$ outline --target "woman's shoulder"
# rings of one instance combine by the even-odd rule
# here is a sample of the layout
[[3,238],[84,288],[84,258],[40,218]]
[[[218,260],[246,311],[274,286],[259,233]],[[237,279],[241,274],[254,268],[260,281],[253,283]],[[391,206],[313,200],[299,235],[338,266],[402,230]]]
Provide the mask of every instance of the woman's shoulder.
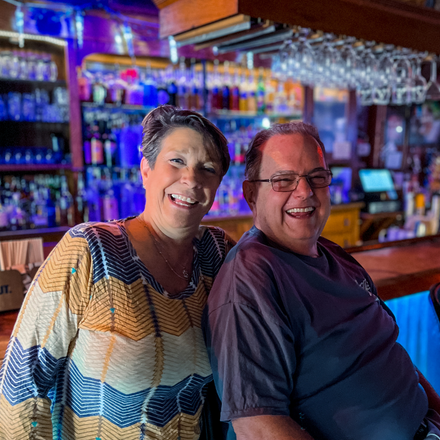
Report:
[[123,220],[113,220],[108,222],[87,222],[79,224],[71,228],[67,233],[72,237],[85,238],[88,242],[92,241],[99,240],[104,237],[111,236],[120,237],[122,234],[121,226],[123,225]]
[[237,243],[221,228],[216,226],[200,225],[197,237],[201,242],[203,244],[213,242],[220,244],[227,247],[227,252]]

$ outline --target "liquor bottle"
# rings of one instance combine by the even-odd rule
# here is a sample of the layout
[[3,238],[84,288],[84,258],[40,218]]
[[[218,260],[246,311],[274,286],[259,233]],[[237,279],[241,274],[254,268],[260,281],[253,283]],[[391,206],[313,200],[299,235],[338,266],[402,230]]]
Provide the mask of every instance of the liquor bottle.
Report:
[[257,88],[256,94],[257,108],[257,113],[261,114],[265,112],[266,108],[265,107],[265,89],[264,76],[264,72],[263,68],[260,68],[259,70]]
[[172,105],[173,106],[177,106],[177,87],[175,79],[174,74],[173,68],[169,65],[166,70],[166,77],[167,91],[169,96],[169,100],[168,104]]
[[220,78],[218,68],[218,64],[219,64],[218,60],[214,60],[214,71],[212,79],[211,98],[211,111],[215,111],[222,108],[222,96],[221,91]]
[[144,106],[153,107],[157,107],[158,103],[158,93],[155,81],[154,80],[153,74],[151,70],[150,64],[148,63],[146,68],[145,77],[143,83],[144,94],[143,103]]
[[143,101],[144,97],[143,95],[144,91],[142,86],[139,83],[137,69],[127,69],[126,72],[127,82],[127,86],[125,96],[125,103],[131,105],[143,105]]
[[127,86],[127,82],[121,77],[121,72],[118,65],[114,76],[111,81],[108,85],[108,94],[110,97],[108,102],[111,102],[117,105],[119,105],[125,102],[125,98]]
[[177,72],[177,98],[176,105],[182,109],[186,109],[190,108],[189,103],[189,87],[187,75],[185,61],[185,57],[180,58],[179,68]]
[[274,112],[274,108],[275,90],[274,83],[269,73],[266,77],[265,82],[265,101],[266,113],[270,114]]
[[109,171],[106,169],[104,172],[104,178],[101,182],[101,186],[103,195],[102,200],[102,220],[108,221],[116,219],[119,217],[119,213],[118,202],[114,194],[112,182]]
[[255,73],[251,72],[248,83],[247,104],[247,110],[250,112],[256,112],[257,110],[257,95],[256,97],[257,88],[255,80],[254,74]]
[[126,218],[136,213],[133,206],[133,197],[134,193],[133,190],[132,185],[127,175],[128,171],[126,169],[122,169],[120,176],[120,179],[118,184],[120,188],[119,191],[120,195],[119,216],[121,218]]
[[190,91],[189,96],[189,102],[188,104],[190,109],[195,110],[199,110],[203,108],[202,99],[203,99],[202,94],[202,82],[200,76],[198,72],[196,72],[196,66],[194,57],[191,61],[191,66],[189,76],[189,87]]
[[105,160],[105,164],[107,167],[111,167],[116,165],[117,149],[116,137],[112,131],[108,129],[105,134],[104,146]]
[[158,99],[158,105],[163,105],[170,104],[170,96],[167,89],[166,80],[166,76],[164,71],[160,71],[158,75],[157,91]]
[[99,182],[101,178],[101,170],[98,168],[87,168],[87,179],[86,200],[88,205],[89,215],[89,222],[101,221],[101,209],[99,193]]
[[98,127],[96,124],[92,129],[92,137],[90,142],[91,144],[91,163],[94,165],[99,165],[103,164],[104,160],[104,156],[103,145],[99,131]]
[[94,81],[92,87],[92,92],[93,102],[96,104],[100,105],[104,104],[107,93],[107,89],[103,81],[103,79],[102,75],[99,71],[95,76]]
[[243,69],[240,84],[240,91],[239,106],[239,110],[242,111],[247,111],[248,109],[248,83],[245,71],[245,69]]
[[75,223],[89,222],[89,215],[88,204],[86,199],[86,195],[83,175],[82,173],[78,173],[77,193],[75,198],[76,206],[76,211],[77,217]]
[[233,83],[231,88],[230,89],[230,104],[229,106],[230,110],[236,111],[240,110],[240,90],[238,84],[240,83],[240,79],[238,67],[236,67],[234,71]]
[[77,68],[78,86],[78,92],[80,101],[87,102],[92,101],[92,88],[90,74],[84,70],[79,67]]
[[59,194],[59,208],[60,212],[59,217],[59,222],[60,226],[74,226],[74,210],[73,197],[69,191],[66,176],[61,176],[61,186],[60,191],[56,193]]
[[223,84],[221,89],[222,99],[222,103],[221,108],[227,110],[231,109],[230,108],[230,87],[231,81],[229,67],[229,62],[225,60],[224,65]]

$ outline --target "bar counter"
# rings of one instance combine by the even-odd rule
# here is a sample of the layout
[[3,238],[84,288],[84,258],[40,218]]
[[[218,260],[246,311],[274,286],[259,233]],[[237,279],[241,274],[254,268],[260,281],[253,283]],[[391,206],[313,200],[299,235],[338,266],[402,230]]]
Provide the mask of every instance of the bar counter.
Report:
[[429,236],[366,246],[355,247],[346,249],[367,271],[373,280],[382,299],[387,300],[413,294],[427,290],[434,284],[440,281],[440,234]]

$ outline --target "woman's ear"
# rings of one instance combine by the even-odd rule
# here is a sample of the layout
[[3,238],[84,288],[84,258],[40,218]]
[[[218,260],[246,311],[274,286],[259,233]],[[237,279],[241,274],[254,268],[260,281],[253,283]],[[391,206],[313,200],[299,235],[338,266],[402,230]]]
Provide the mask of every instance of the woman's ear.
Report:
[[142,179],[143,184],[144,188],[146,187],[146,183],[149,175],[151,171],[148,160],[144,157],[142,157],[140,168]]

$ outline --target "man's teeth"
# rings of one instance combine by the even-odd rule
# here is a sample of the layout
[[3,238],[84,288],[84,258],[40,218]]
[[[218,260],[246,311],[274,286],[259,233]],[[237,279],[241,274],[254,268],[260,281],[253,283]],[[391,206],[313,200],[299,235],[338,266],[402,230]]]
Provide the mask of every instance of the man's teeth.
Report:
[[196,202],[196,200],[190,198],[175,194],[172,194],[173,199],[177,199],[190,204],[195,204]]
[[287,213],[305,213],[313,211],[315,209],[312,207],[308,207],[304,208],[294,208],[287,211]]

